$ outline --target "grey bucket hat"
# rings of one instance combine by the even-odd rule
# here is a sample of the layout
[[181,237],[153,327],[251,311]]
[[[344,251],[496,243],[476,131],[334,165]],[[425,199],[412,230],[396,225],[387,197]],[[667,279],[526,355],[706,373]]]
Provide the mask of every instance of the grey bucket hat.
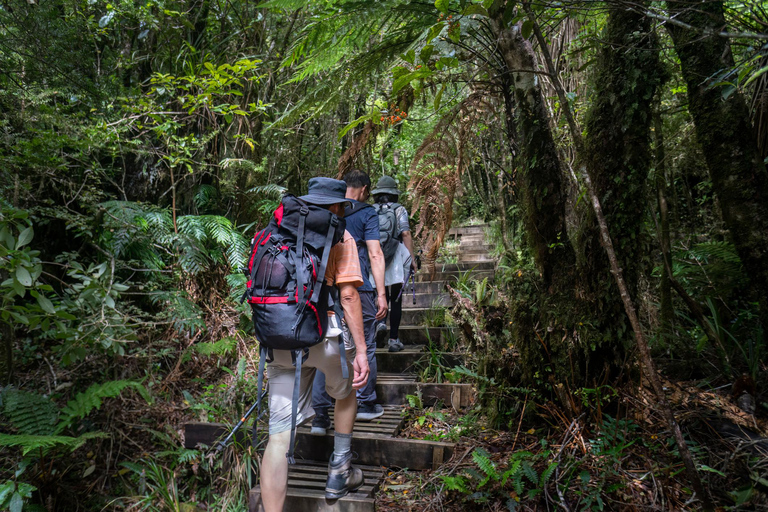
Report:
[[299,199],[311,204],[324,206],[329,205],[343,203],[345,207],[351,203],[345,196],[347,184],[343,181],[325,177],[317,177],[309,180],[308,185],[308,194],[299,197]]
[[371,192],[372,195],[383,194],[400,195],[400,192],[397,188],[397,183],[393,177],[387,176],[382,176],[378,181],[375,188]]

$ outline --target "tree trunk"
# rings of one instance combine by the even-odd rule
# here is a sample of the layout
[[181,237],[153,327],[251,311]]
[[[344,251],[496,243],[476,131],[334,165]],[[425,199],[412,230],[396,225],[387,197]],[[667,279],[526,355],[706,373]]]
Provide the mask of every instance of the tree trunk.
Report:
[[[563,185],[563,176],[556,146],[550,129],[549,118],[536,72],[534,54],[531,43],[523,38],[518,25],[504,27],[503,22],[497,18],[493,23],[498,37],[498,49],[510,76],[514,94],[514,106],[517,114],[514,125],[522,164],[518,174],[518,182],[521,195],[528,244],[546,287],[550,292],[555,281],[560,287],[564,284],[562,278],[573,273],[575,258],[566,230],[565,218],[567,197]],[[513,100],[512,95],[506,95],[507,105]]]
[[[630,296],[637,297],[637,286],[641,273],[648,240],[644,228],[646,205],[645,185],[652,162],[650,139],[650,126],[652,118],[652,103],[660,76],[656,39],[649,20],[639,14],[615,7],[610,9],[607,23],[602,36],[603,44],[598,55],[592,87],[592,102],[586,115],[584,149],[579,159],[585,164],[605,214],[611,237],[615,241],[619,264],[623,271]],[[579,237],[584,257],[580,264],[586,299],[594,305],[593,325],[598,329],[601,340],[592,341],[603,349],[596,352],[590,373],[594,375],[604,370],[610,375],[623,364],[626,348],[633,343],[633,337],[625,316],[616,283],[612,278],[610,264],[601,244],[601,235],[593,213]]]
[[681,63],[682,72],[688,88],[689,109],[695,124],[697,138],[701,146],[726,227],[749,276],[755,296],[760,304],[760,318],[764,332],[768,333],[768,173],[757,149],[756,138],[749,119],[749,113],[744,99],[738,91],[726,96],[721,88],[712,86],[719,78],[721,72],[734,64],[728,40],[715,34],[726,25],[721,1],[696,2],[694,10],[688,1],[667,1],[670,14],[681,22],[703,30],[691,30],[670,24],[666,24]]

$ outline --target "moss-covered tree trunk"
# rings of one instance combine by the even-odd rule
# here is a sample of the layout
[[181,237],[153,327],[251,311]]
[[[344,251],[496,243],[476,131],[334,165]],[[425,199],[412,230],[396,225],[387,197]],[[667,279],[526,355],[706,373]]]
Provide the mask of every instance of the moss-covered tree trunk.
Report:
[[667,24],[667,28],[673,40],[688,90],[689,109],[695,124],[697,137],[706,160],[714,190],[717,195],[725,224],[730,232],[731,238],[750,277],[755,296],[760,303],[760,316],[764,332],[768,332],[768,173],[757,149],[756,138],[749,120],[749,113],[743,96],[737,91],[724,96],[722,88],[712,86],[722,71],[733,66],[733,60],[728,39],[715,35],[726,25],[721,1],[696,2],[693,6],[690,1],[667,1],[670,14],[693,29]]
[[574,292],[576,258],[566,227],[567,196],[565,179],[552,133],[550,120],[541,89],[540,80],[531,43],[523,37],[519,25],[507,26],[499,16],[494,19],[498,54],[505,68],[502,72],[509,148],[517,164],[516,183],[526,237],[526,243],[541,276],[527,276],[521,271],[518,275],[521,290],[525,281],[535,283],[510,303],[514,320],[511,327],[513,341],[520,354],[521,377],[529,385],[550,385],[549,379],[560,389],[565,389],[561,383],[577,384],[583,377],[583,360],[589,358],[590,349],[574,343],[571,335],[577,322],[577,299]]
[[[600,51],[592,81],[592,101],[586,116],[583,160],[602,205],[620,266],[623,270],[631,298],[636,297],[639,275],[644,264],[648,240],[643,228],[646,215],[645,183],[652,163],[650,140],[650,126],[652,119],[652,104],[660,74],[656,41],[649,20],[638,14],[618,7],[611,7],[602,38],[604,43]],[[588,373],[598,376],[604,369],[609,371],[623,361],[625,349],[634,339],[612,275],[608,259],[600,243],[600,233],[596,222],[591,220],[580,236],[581,251],[580,268],[586,299],[593,304],[594,315],[592,321],[597,333],[593,343],[601,348],[592,363],[602,367],[592,368]]]
[[549,118],[536,71],[534,53],[529,41],[523,38],[518,24],[506,27],[503,21],[497,19],[494,24],[498,39],[498,50],[511,78],[507,83],[513,88],[513,95],[507,95],[506,100],[508,111],[513,101],[516,114],[514,130],[506,130],[517,135],[516,145],[520,148],[520,167],[518,171],[518,183],[523,207],[527,241],[546,288],[563,284],[563,277],[573,272],[574,254],[567,235],[565,220],[567,196],[564,189],[563,176],[557,151],[550,127]]

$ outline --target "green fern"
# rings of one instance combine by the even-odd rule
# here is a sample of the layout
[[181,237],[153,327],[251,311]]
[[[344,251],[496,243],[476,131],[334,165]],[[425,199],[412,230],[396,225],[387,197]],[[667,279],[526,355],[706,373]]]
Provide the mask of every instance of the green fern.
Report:
[[38,394],[12,389],[3,393],[4,413],[11,423],[21,434],[35,436],[42,436],[53,434],[58,416],[57,406],[49,398]]
[[484,474],[484,477],[478,486],[481,487],[490,481],[498,481],[500,477],[495,464],[490,458],[490,454],[482,448],[476,448],[472,454],[472,458]]
[[65,449],[71,452],[80,447],[89,440],[97,438],[104,438],[109,437],[106,433],[100,432],[89,432],[77,437],[54,435],[16,435],[0,434],[0,446],[17,447],[21,447],[23,456],[32,451],[41,450],[46,451],[53,448]]
[[71,425],[74,420],[83,418],[95,409],[100,409],[103,398],[111,398],[117,396],[126,388],[135,388],[147,401],[151,401],[149,395],[146,389],[141,383],[133,381],[121,380],[119,381],[111,381],[101,384],[95,384],[91,386],[84,392],[77,394],[74,399],[69,401],[65,407],[61,410],[61,419],[56,428],[56,433],[59,433]]
[[215,342],[205,343],[200,343],[193,345],[194,350],[199,354],[208,356],[213,355],[223,356],[231,353],[237,344],[237,340],[235,338],[227,337]]
[[466,478],[462,476],[442,476],[440,477],[444,484],[446,490],[451,491],[458,491],[465,494],[471,493],[468,487],[468,483]]
[[521,470],[522,461],[519,459],[513,461],[510,467],[503,473],[501,481],[503,487],[508,481],[511,481],[516,493],[520,496],[523,491],[522,474]]

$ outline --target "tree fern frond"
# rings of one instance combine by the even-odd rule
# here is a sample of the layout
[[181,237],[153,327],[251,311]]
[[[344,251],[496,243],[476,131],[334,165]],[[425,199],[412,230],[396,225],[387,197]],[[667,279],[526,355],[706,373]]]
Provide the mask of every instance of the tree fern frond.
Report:
[[277,200],[281,199],[287,190],[286,188],[279,185],[273,184],[267,184],[251,188],[246,192],[252,193],[258,196]]
[[4,413],[14,427],[21,433],[27,435],[48,435],[53,433],[58,417],[58,410],[55,404],[47,397],[34,393],[12,389],[3,393]]
[[159,316],[160,319],[170,320],[174,329],[179,332],[191,332],[204,331],[207,327],[203,318],[203,313],[196,303],[191,300],[184,294],[177,291],[156,293],[152,297],[152,302],[162,306],[162,311]]
[[22,448],[22,454],[25,455],[32,451],[41,450],[47,451],[52,448],[62,448],[71,452],[82,446],[89,440],[97,438],[104,438],[109,437],[106,433],[100,432],[88,432],[77,437],[53,435],[16,435],[0,434],[0,446],[7,446],[11,447],[16,446]]
[[100,384],[93,384],[84,392],[79,393],[71,400],[67,404],[61,411],[62,418],[56,428],[57,433],[61,432],[72,424],[75,419],[82,419],[95,409],[100,409],[103,399],[118,396],[125,388],[133,388],[139,390],[142,395],[147,399],[148,393],[142,384],[135,381],[119,380],[117,381],[111,381]]

